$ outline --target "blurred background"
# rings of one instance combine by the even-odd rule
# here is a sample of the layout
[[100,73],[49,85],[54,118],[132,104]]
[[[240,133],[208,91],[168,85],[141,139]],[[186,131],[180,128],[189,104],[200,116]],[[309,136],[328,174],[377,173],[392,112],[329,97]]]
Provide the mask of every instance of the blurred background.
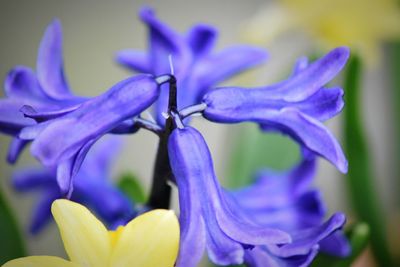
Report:
[[[372,184],[385,226],[385,233],[392,255],[399,257],[400,252],[399,173],[400,142],[398,136],[400,92],[395,76],[400,74],[400,69],[394,69],[395,42],[400,39],[396,28],[400,29],[398,6],[390,1],[364,1],[372,4],[364,4],[357,0],[354,7],[364,6],[360,12],[345,14],[331,8],[320,6],[310,10],[308,1],[299,1],[298,7],[285,1],[234,1],[230,0],[210,1],[117,1],[95,0],[74,1],[48,0],[25,1],[21,0],[0,0],[0,74],[3,79],[9,70],[16,65],[35,67],[38,45],[47,24],[55,17],[61,18],[64,36],[64,56],[66,75],[75,95],[95,96],[132,74],[116,64],[113,58],[116,51],[126,48],[146,49],[146,30],[136,15],[140,7],[147,4],[155,8],[159,17],[180,32],[184,32],[195,23],[202,22],[217,26],[220,34],[217,46],[221,48],[236,43],[250,43],[264,47],[269,51],[270,57],[267,63],[258,69],[226,83],[253,86],[279,81],[289,73],[292,65],[299,56],[319,56],[335,45],[350,45],[363,61],[361,96],[361,121],[370,157]],[[238,141],[247,139],[254,143],[261,142],[265,157],[243,167],[241,175],[249,176],[254,169],[263,166],[284,169],[294,165],[298,156],[297,146],[285,137],[277,136],[258,137],[255,129],[248,130],[247,125],[224,126],[207,122],[197,117],[193,123],[204,135],[212,152],[217,173],[223,183],[234,186],[244,182],[231,182],[236,170],[232,171],[233,154],[238,148]],[[8,166],[5,160],[10,136],[0,135],[0,158],[1,190],[10,205],[23,232],[29,255],[65,255],[54,223],[37,236],[32,236],[27,231],[35,194],[18,194],[11,189],[10,180],[13,171],[22,166],[39,164],[25,151],[16,166]],[[125,137],[126,144],[113,169],[114,178],[127,171],[135,173],[141,180],[145,189],[149,189],[157,144],[156,137],[141,130],[138,134]],[[347,213],[351,222],[359,219],[348,195],[346,178],[324,160],[320,160],[316,185],[321,188],[330,212],[343,211]],[[334,135],[343,140],[343,115],[327,122]],[[378,266],[367,252],[358,266]],[[335,26],[335,18],[344,23],[340,15],[350,15],[347,24]],[[337,37],[342,26],[348,31],[343,39]],[[340,6],[342,1],[336,1],[335,6]],[[385,21],[380,25],[376,25],[377,21]],[[357,30],[362,32],[361,37],[357,34]],[[371,17],[368,12],[377,15]],[[243,141],[245,147],[250,145]]]

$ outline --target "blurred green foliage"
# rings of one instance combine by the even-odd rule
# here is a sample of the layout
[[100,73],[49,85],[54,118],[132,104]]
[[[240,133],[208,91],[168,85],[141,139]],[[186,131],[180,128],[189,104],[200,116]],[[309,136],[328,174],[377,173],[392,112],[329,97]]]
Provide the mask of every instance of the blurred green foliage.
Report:
[[346,106],[344,110],[344,146],[349,163],[349,169],[346,179],[349,198],[359,220],[366,222],[370,226],[371,232],[371,246],[375,257],[380,266],[389,267],[393,265],[389,252],[386,234],[386,226],[384,217],[376,188],[370,157],[370,153],[363,123],[361,100],[362,89],[362,63],[360,58],[353,52],[345,71],[345,77],[344,82]]
[[16,258],[26,256],[26,251],[20,231],[20,230],[12,212],[1,189],[0,190],[0,245],[0,265],[1,265],[10,260]]
[[238,130],[233,136],[233,146],[226,174],[228,187],[235,188],[245,186],[251,183],[253,179],[254,173],[263,168],[272,168],[278,170],[282,170],[287,169],[294,165],[299,158],[299,149],[297,145],[287,137],[280,134],[262,132],[256,124],[245,124],[238,126]]
[[147,197],[143,188],[139,180],[134,174],[127,172],[121,175],[119,180],[118,181],[118,188],[131,200],[133,204],[141,204],[146,202],[147,201]]

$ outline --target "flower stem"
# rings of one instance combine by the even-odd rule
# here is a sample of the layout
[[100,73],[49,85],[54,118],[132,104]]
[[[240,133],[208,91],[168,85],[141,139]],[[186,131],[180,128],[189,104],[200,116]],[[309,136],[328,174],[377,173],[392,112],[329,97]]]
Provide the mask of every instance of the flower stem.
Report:
[[169,95],[168,112],[169,116],[166,120],[165,129],[161,134],[159,143],[157,151],[157,155],[154,167],[153,177],[153,181],[149,199],[148,206],[155,209],[160,208],[168,209],[170,205],[171,193],[171,187],[167,184],[168,180],[174,181],[174,179],[170,165],[168,153],[168,139],[170,135],[174,128],[173,118],[170,113],[176,112],[177,108],[177,90],[176,81],[175,77],[171,75],[169,81]]

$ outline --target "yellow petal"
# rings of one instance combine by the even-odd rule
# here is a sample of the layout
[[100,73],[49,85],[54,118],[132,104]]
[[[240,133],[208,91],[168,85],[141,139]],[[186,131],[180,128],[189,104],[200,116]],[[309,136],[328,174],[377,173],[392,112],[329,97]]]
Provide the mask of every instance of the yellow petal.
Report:
[[179,246],[179,224],[174,212],[160,209],[148,212],[134,219],[124,227],[117,240],[111,257],[110,266],[115,267],[128,267],[132,266],[151,267],[173,267],[176,260]]
[[12,260],[4,264],[2,267],[80,267],[79,265],[65,260],[61,258],[50,256],[32,256],[28,257],[25,257]]
[[111,252],[110,238],[107,230],[103,224],[85,207],[77,203],[67,200],[59,200],[53,201],[52,208],[52,212],[58,226],[64,245],[66,251],[71,261],[85,267],[107,267]]

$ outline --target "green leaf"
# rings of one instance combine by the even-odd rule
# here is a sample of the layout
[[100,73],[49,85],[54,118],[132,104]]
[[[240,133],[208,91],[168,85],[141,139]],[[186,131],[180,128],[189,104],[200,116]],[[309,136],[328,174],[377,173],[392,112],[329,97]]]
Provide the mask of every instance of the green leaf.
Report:
[[341,258],[335,257],[320,253],[313,262],[311,266],[314,267],[349,267],[360,255],[364,250],[367,247],[370,235],[370,230],[367,224],[363,223],[359,223],[352,226],[346,231],[346,235],[350,243],[352,250],[351,254],[345,258]]
[[294,142],[287,137],[279,134],[273,134],[262,132],[256,124],[245,124],[236,127],[239,127],[234,136],[233,134],[232,151],[227,171],[227,183],[228,187],[235,188],[245,186],[251,183],[254,173],[260,169],[267,167],[279,170],[283,170],[291,167],[299,159],[299,148]]
[[361,93],[362,63],[360,59],[357,55],[353,55],[350,59],[346,69],[344,85],[346,106],[344,110],[344,147],[348,157],[349,165],[348,175],[345,179],[351,203],[359,219],[365,222],[370,226],[371,234],[371,247],[375,257],[380,266],[393,266],[391,257],[389,253],[387,239],[385,235],[386,231],[386,226],[381,205],[375,183],[366,135],[364,129],[361,102]]
[[1,239],[0,244],[0,265],[1,265],[10,260],[13,259],[26,256],[26,252],[25,248],[19,228],[11,210],[7,202],[3,193],[0,188],[0,235]]
[[[394,109],[393,119],[392,121],[394,125],[395,131],[395,136],[400,137],[400,41],[389,44],[390,67],[389,72],[390,70],[391,85],[392,89],[391,92],[391,96]],[[396,145],[395,155],[394,155],[397,160],[398,165],[399,164],[400,154],[400,138],[395,138],[395,147]],[[394,179],[397,183],[397,186],[400,190],[400,172],[397,172],[396,178],[395,176]],[[400,193],[397,199],[399,206],[400,204]],[[400,6],[400,0],[399,3]]]
[[118,183],[118,188],[128,197],[129,197],[132,202],[132,203],[137,204],[145,203],[147,199],[147,197],[144,190],[143,189],[141,184],[136,176],[131,173],[128,173],[128,172],[121,175],[119,180]]

